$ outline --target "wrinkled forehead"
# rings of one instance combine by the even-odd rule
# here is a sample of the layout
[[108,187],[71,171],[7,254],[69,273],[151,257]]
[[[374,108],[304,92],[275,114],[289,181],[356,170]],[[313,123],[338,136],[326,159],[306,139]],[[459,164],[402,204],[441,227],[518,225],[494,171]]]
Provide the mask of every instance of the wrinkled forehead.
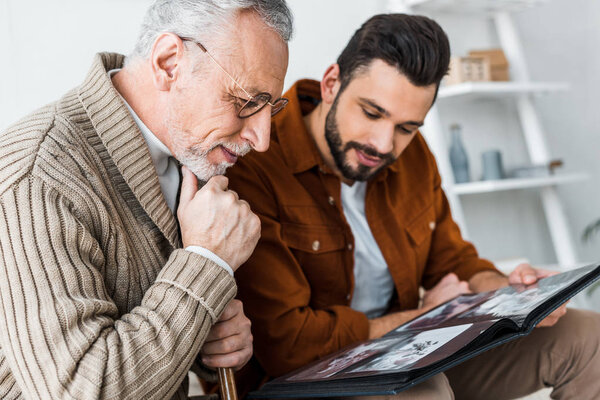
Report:
[[256,93],[262,91],[272,92],[280,89],[283,85],[288,62],[288,46],[278,33],[264,23],[257,12],[246,10],[237,13],[229,22],[224,32],[214,42],[219,48],[218,52],[223,64],[242,85],[247,85],[247,91]]

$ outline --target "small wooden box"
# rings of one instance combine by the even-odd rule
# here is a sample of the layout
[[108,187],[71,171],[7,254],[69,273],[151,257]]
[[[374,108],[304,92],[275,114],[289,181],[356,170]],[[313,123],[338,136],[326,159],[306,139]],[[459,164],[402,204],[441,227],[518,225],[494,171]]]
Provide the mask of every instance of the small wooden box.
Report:
[[510,81],[509,70],[509,63],[502,49],[490,49],[488,50],[482,50],[470,51],[469,54],[470,57],[481,57],[486,59],[489,61],[491,69],[491,81]]
[[467,82],[472,82],[491,81],[491,66],[488,58],[480,57],[452,57],[450,63],[449,72],[445,79],[445,85],[452,85]]

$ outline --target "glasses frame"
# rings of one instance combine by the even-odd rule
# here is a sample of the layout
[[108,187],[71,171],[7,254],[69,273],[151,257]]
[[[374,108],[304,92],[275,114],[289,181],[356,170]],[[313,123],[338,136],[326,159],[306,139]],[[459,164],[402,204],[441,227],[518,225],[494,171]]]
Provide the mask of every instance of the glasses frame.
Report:
[[[245,103],[240,109],[237,114],[238,118],[243,119],[251,117],[262,110],[268,103],[272,108],[271,116],[275,115],[283,109],[288,104],[289,100],[286,98],[282,97],[276,100],[272,104],[271,101],[272,97],[270,93],[266,92],[261,92],[254,96],[250,95],[237,81],[212,55],[201,43],[191,38],[184,37],[180,37],[181,40],[191,42],[197,45],[203,53],[205,53],[219,68],[223,72],[228,76],[239,89],[241,89],[248,98]],[[242,113],[249,103],[260,97],[268,99],[255,110],[249,114],[243,116]]]

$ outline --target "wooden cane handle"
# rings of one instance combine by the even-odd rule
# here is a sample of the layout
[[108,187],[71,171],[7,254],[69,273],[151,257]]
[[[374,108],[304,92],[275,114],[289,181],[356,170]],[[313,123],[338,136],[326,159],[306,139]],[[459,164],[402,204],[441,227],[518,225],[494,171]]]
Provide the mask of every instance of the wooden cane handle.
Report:
[[219,379],[219,387],[221,396],[221,400],[238,400],[234,373],[232,368],[217,368]]

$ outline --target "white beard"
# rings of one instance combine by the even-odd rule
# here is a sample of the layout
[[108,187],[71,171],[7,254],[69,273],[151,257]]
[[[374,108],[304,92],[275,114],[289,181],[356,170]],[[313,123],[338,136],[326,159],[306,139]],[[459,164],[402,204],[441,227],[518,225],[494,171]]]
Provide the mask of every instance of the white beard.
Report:
[[188,133],[181,131],[176,132],[170,131],[171,141],[175,158],[182,164],[189,168],[201,181],[206,182],[213,176],[225,174],[227,168],[233,166],[233,163],[223,162],[216,164],[211,163],[208,159],[209,152],[219,146],[223,146],[229,151],[236,154],[240,157],[248,153],[252,149],[248,141],[241,145],[223,141],[213,144],[209,149],[203,150],[200,144],[192,144],[192,138]]

